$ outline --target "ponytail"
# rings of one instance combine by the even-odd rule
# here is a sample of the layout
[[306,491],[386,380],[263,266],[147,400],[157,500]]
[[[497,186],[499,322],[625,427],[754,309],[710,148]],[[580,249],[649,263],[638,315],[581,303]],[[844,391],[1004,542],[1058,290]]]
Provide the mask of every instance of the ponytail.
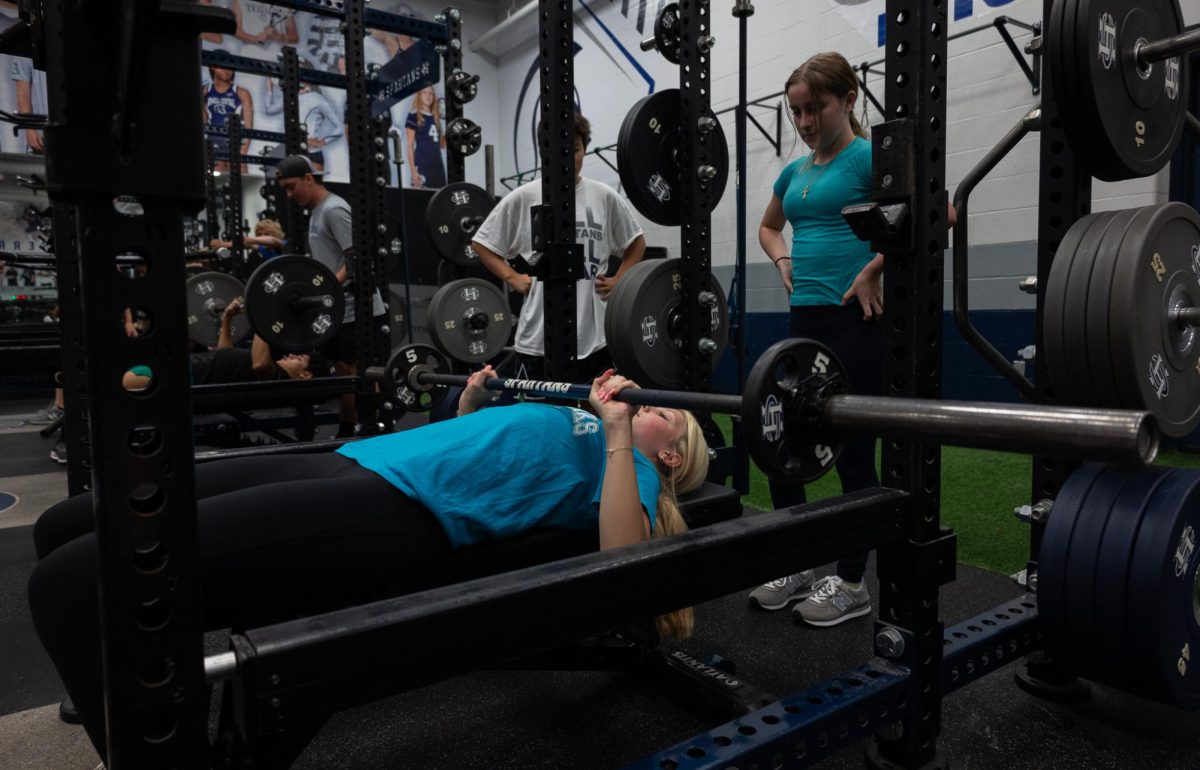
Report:
[[[677,501],[677,494],[689,492],[699,487],[707,476],[709,459],[708,448],[703,432],[697,420],[690,412],[683,411],[685,427],[675,446],[682,459],[681,464],[674,468],[659,467],[660,481],[654,537],[665,537],[686,532],[687,527]],[[694,627],[694,614],[692,608],[686,607],[656,617],[656,629],[661,636],[684,640],[692,634]]]

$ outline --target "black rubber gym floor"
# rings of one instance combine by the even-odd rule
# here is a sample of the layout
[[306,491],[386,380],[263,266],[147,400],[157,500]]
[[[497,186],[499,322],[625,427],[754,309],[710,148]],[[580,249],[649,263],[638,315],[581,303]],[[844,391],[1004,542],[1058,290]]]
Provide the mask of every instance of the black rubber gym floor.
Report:
[[[634,675],[590,672],[487,671],[475,673],[335,715],[295,765],[310,770],[333,768],[615,768],[726,722],[726,718]],[[943,713],[943,746],[955,768],[1154,768],[1158,770],[1191,770],[1200,767],[1200,717],[1095,685],[1091,700],[1070,706],[1036,699],[1015,687],[1010,665],[946,698]],[[750,609],[741,591],[697,607],[697,633],[681,647],[700,658],[715,653],[736,662],[738,676],[780,696],[861,664],[870,654],[871,619],[861,619],[822,631],[796,625],[787,612],[767,613]],[[34,562],[29,526],[6,524],[0,512],[0,726],[9,715],[58,702],[62,694],[52,667],[41,651],[29,621],[24,586]],[[957,580],[941,589],[942,611],[948,625],[996,606],[1020,594],[1008,577],[960,565]],[[65,490],[65,473],[46,456],[53,442],[30,432],[0,433],[0,491],[15,477],[38,473],[47,491]],[[822,768],[862,767],[861,748],[853,747],[824,761]]]

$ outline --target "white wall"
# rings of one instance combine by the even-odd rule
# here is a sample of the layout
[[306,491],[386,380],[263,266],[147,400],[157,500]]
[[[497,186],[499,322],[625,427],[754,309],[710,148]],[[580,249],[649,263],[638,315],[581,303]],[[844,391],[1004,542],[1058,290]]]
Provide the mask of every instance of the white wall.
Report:
[[[642,31],[637,28],[638,0],[577,0],[575,81],[584,114],[593,122],[593,147],[614,143],[623,117],[635,101],[652,91],[637,66],[653,80],[653,91],[677,86],[677,69],[655,52],[641,52],[638,42],[650,32],[655,14],[665,0],[647,0]],[[1032,298],[1017,291],[1014,284],[1035,266],[1039,138],[1029,136],[973,192],[969,228],[972,251],[972,275],[980,274],[982,296],[972,298],[972,308],[1032,306]],[[951,196],[960,178],[1039,100],[998,33],[990,29],[949,43],[947,134],[947,182]],[[883,57],[877,42],[877,17],[884,9],[884,0],[842,4],[835,0],[755,0],[755,14],[749,19],[748,94],[751,100],[778,92],[790,71],[812,53],[837,49],[854,64]],[[500,177],[537,166],[529,136],[537,77],[517,114],[524,77],[536,59],[536,14],[531,13],[485,48],[498,62],[496,121],[478,118],[490,133],[486,141],[497,141],[497,172]],[[757,312],[785,309],[785,297],[757,244],[757,224],[780,169],[801,153],[794,149],[790,124],[784,123],[782,157],[752,125],[747,128],[747,198],[748,309]],[[732,2],[711,4],[716,46],[712,53],[712,108],[717,111],[737,103],[737,22],[731,15]],[[1031,24],[1041,19],[1042,0],[956,0],[949,34],[990,23],[1000,13]],[[1154,177],[1115,184],[1095,182],[1093,192],[1095,210],[1134,207],[1166,200],[1166,171]],[[734,174],[713,217],[713,264],[715,273],[728,275],[736,250]],[[678,231],[643,222],[649,242],[678,253]],[[618,188],[618,175],[591,155],[583,173]],[[721,115],[733,166],[734,114]],[[1200,21],[1200,3],[1183,2],[1186,23]],[[763,108],[753,112],[766,127],[773,128],[774,112]],[[882,101],[883,75],[874,75],[867,84]],[[1032,34],[1010,26],[1018,45],[1023,47]],[[467,28],[463,38],[474,42],[484,33]],[[520,127],[514,156],[514,126]],[[872,108],[870,122],[881,120]]]

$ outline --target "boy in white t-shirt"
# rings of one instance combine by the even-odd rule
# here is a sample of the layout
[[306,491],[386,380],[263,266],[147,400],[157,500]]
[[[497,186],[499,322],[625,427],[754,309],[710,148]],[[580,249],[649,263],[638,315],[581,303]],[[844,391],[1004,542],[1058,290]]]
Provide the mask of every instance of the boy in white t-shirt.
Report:
[[[628,270],[644,256],[645,242],[642,231],[628,203],[610,186],[581,176],[582,164],[590,138],[590,124],[581,114],[575,113],[576,242],[584,245],[585,279],[577,281],[577,360],[571,381],[588,382],[611,366],[604,334],[604,317],[607,299],[615,285]],[[506,261],[520,256],[531,262],[532,248],[530,208],[541,204],[542,181],[536,180],[519,187],[501,200],[475,234],[472,245],[483,265],[515,291],[525,296],[516,331],[515,346],[519,360],[518,378],[546,379],[543,364],[543,286],[536,278],[516,272]],[[610,257],[615,254],[624,255],[619,269],[613,277],[606,276]]]

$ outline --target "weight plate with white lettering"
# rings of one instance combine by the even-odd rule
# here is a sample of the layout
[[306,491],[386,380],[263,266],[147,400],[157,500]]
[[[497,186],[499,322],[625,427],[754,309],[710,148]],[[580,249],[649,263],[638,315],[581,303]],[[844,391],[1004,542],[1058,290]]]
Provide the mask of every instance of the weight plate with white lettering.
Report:
[[[230,302],[236,299],[244,301],[244,286],[238,279],[223,273],[212,271],[197,273],[186,280],[186,300],[188,335],[190,340],[198,345],[210,348],[216,346],[219,340],[222,314]],[[246,312],[241,312],[231,318],[231,335],[235,343],[245,338],[251,328]]]
[[[605,334],[611,357],[621,373],[644,387],[676,389],[686,386],[684,371],[685,331],[684,307],[681,295],[681,261],[677,259],[655,259],[640,262],[627,270],[613,290],[605,317]],[[700,290],[703,324],[694,331],[690,343],[707,352],[712,367],[716,366],[724,350],[728,335],[728,311],[723,290],[710,274],[702,282]]]
[[431,300],[427,318],[431,339],[441,351],[454,360],[471,363],[484,362],[496,357],[509,340],[514,322],[506,298],[498,288],[485,280],[474,278],[465,278],[450,282],[436,291]]
[[1197,553],[1200,528],[1200,470],[1176,468],[1157,490],[1145,510],[1134,548],[1128,585],[1127,624],[1130,636],[1131,661],[1137,693],[1186,709],[1200,709],[1200,558]]
[[283,255],[264,262],[251,275],[246,285],[246,311],[256,334],[276,349],[288,352],[304,352],[319,348],[335,336],[343,319],[345,303],[343,292],[333,272],[314,259],[295,255]]
[[1131,409],[1144,409],[1154,414],[1164,435],[1178,438],[1188,434],[1200,423],[1200,333],[1195,326],[1179,323],[1171,318],[1171,311],[1200,305],[1200,214],[1180,201],[1138,209],[1126,232],[1115,268],[1108,311],[1112,372],[1121,405]]
[[426,222],[430,238],[435,248],[444,259],[459,266],[468,267],[479,262],[478,256],[470,246],[475,233],[496,205],[496,200],[482,188],[466,182],[455,182],[440,188],[430,199],[426,209]]
[[813,340],[791,338],[775,343],[761,355],[748,376],[742,398],[742,429],[748,454],[768,477],[776,480],[806,483],[817,479],[833,468],[843,446],[811,433],[816,424],[807,422],[801,410],[805,395],[814,395],[819,386],[831,387],[836,392],[843,392],[848,381],[844,369],[832,350]]
[[700,197],[702,211],[712,211],[721,199],[728,177],[728,150],[724,133],[718,120],[711,132],[701,133],[702,142],[689,168],[680,168],[680,92],[676,89],[667,89],[641,98],[626,115],[619,133],[617,152],[618,171],[624,191],[636,209],[653,222],[666,226],[683,225],[682,191],[686,188]]
[[450,365],[446,357],[434,347],[422,344],[412,344],[396,349],[385,366],[384,372],[383,395],[385,401],[410,412],[418,413],[427,412],[444,400],[449,391],[449,386],[420,383],[419,376],[423,373],[451,374]]
[[[1188,63],[1184,55],[1140,66],[1136,53],[1138,45],[1178,35],[1185,29],[1178,0],[1143,0],[1134,5],[1123,0],[1059,0],[1062,8],[1051,13],[1046,45],[1062,48],[1056,57],[1062,66],[1050,66],[1056,97],[1066,97],[1070,106],[1059,113],[1072,147],[1095,177],[1110,182],[1153,175],[1169,162],[1182,134],[1187,103]],[[1064,68],[1074,65],[1066,75]]]

